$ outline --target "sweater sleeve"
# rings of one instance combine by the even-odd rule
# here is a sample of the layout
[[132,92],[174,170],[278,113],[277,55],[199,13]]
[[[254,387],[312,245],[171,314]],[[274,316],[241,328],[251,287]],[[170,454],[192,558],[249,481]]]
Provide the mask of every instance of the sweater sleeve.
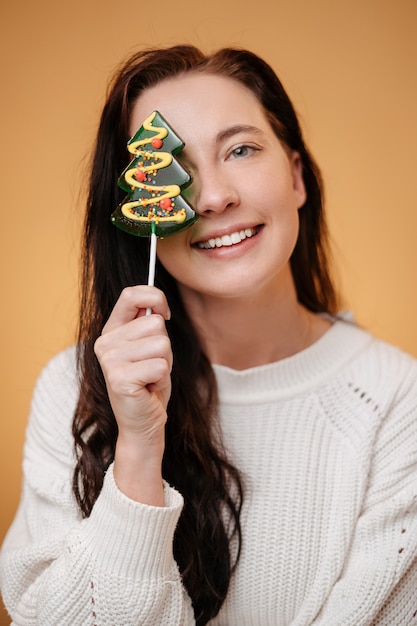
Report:
[[18,511],[2,547],[0,562],[0,580],[3,599],[15,625],[74,626],[91,624],[158,625],[165,624],[186,626],[194,624],[192,606],[182,583],[172,550],[173,536],[183,503],[181,495],[165,483],[165,507],[151,507],[132,501],[119,491],[114,481],[112,465],[107,471],[102,490],[88,519],[82,519],[72,494],[71,487],[74,458],[71,431],[71,422],[78,391],[74,370],[74,355],[67,351],[51,361],[40,376],[35,390],[26,438],[23,463],[24,477],[22,496]]
[[314,626],[375,626],[405,626],[417,620],[417,376],[415,364],[411,360],[406,362],[409,367],[408,371],[404,368],[396,374],[402,379],[401,388],[387,406],[375,405],[374,410],[380,414],[381,419],[375,442],[367,493],[351,544],[348,559],[340,576],[318,616],[313,622]]

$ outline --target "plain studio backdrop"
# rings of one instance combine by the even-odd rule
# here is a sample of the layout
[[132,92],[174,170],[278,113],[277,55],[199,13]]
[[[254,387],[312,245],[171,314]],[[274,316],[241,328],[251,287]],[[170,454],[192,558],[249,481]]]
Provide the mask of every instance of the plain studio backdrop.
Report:
[[[346,304],[361,325],[417,356],[417,178],[416,173],[417,119],[417,5],[415,0],[350,0],[268,0],[259,3],[243,0],[213,0],[203,3],[192,0],[146,2],[83,0],[61,3],[50,0],[2,3],[0,10],[2,95],[1,100],[1,199],[0,254],[2,304],[1,308],[0,537],[1,541],[15,513],[20,491],[22,446],[32,390],[39,371],[54,353],[74,342],[78,294],[78,257],[84,175],[109,77],[122,60],[138,48],[187,42],[209,51],[220,46],[247,47],[267,59],[281,78],[298,111],[307,142],[323,171],[337,273]],[[0,626],[10,623],[0,608]]]

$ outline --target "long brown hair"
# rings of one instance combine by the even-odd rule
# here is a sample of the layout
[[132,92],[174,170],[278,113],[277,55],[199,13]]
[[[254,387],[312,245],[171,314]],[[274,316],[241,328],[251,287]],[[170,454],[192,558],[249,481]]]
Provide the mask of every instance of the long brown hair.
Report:
[[[148,240],[129,235],[111,225],[110,216],[123,197],[116,180],[127,163],[126,143],[132,107],[142,91],[163,80],[191,71],[223,75],[239,81],[255,93],[279,139],[291,150],[297,150],[301,156],[307,199],[300,211],[300,232],[291,263],[299,301],[313,312],[335,312],[337,300],[329,272],[327,235],[323,212],[321,179],[319,171],[305,146],[295,111],[282,85],[270,67],[256,55],[245,50],[223,49],[209,56],[192,46],[176,46],[171,48],[141,51],[131,57],[117,72],[110,86],[100,123],[91,170],[83,247],[81,300],[78,345],[78,363],[81,376],[80,396],[73,423],[77,460],[73,483],[74,493],[84,517],[89,515],[102,487],[105,470],[112,461],[117,437],[117,425],[109,402],[103,377],[93,347],[123,287],[147,282]],[[216,427],[217,393],[214,373],[181,300],[175,281],[158,262],[155,284],[166,294],[173,316],[167,325],[174,355],[171,398],[169,403],[163,471],[164,478],[182,493],[185,503],[174,538],[174,554],[193,603],[197,625],[204,625],[217,614],[226,596],[231,576],[238,561],[242,537],[239,519],[243,496],[243,483],[239,471],[229,461]]]

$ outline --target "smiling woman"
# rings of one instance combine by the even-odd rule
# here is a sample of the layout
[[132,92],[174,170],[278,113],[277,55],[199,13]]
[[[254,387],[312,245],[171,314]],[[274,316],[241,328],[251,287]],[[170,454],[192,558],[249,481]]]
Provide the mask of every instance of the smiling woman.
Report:
[[[190,229],[160,242],[158,255],[161,263],[176,280],[186,309],[192,309],[197,320],[204,316],[206,326],[213,315],[217,318],[216,296],[227,295],[229,302],[240,308],[258,307],[254,294],[270,300],[270,295],[284,290],[291,298],[291,311],[286,312],[302,325],[304,321],[290,278],[289,262],[298,236],[298,209],[306,202],[300,153],[284,148],[271,126],[259,101],[251,91],[236,80],[216,75],[191,72],[187,75],[164,81],[150,88],[137,99],[132,111],[131,128],[137,127],[153,105],[162,110],[185,142],[182,161],[191,173],[194,182],[188,189],[187,196],[199,216],[197,223]],[[207,353],[208,359],[223,362],[223,358]],[[241,369],[253,364],[248,359]],[[246,231],[250,233],[251,237],[239,236]],[[266,181],[261,188],[255,181]],[[256,314],[247,318],[255,322]],[[317,318],[312,318],[314,329]],[[236,282],[236,276],[245,278]],[[252,349],[251,358],[257,358]],[[284,314],[281,301],[280,314]],[[216,313],[211,311],[214,302]]]
[[[69,626],[80,624],[259,626],[406,626],[414,619],[417,573],[417,363],[411,357],[379,341],[338,314],[338,296],[329,272],[327,235],[319,170],[305,145],[294,109],[280,81],[266,63],[249,51],[225,49],[208,56],[188,45],[136,53],[114,77],[99,125],[86,216],[82,273],[83,287],[77,348],[60,354],[48,364],[37,383],[25,449],[25,486],[19,511],[1,550],[1,579],[3,598],[15,623]],[[186,195],[199,217],[190,227],[159,241],[155,288],[147,286],[148,242],[113,228],[110,217],[122,199],[116,181],[128,164],[125,141],[157,109],[187,144],[178,158],[193,178]]]

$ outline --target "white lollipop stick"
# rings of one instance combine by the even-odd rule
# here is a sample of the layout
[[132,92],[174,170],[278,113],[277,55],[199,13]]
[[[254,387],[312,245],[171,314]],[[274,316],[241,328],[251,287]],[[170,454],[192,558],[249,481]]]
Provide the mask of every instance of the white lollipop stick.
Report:
[[[157,241],[157,237],[155,231],[155,223],[153,220],[152,225],[152,229],[150,245],[149,269],[148,274],[148,286],[154,286],[155,277],[156,255]],[[151,315],[152,311],[152,308],[146,308],[146,315]]]

